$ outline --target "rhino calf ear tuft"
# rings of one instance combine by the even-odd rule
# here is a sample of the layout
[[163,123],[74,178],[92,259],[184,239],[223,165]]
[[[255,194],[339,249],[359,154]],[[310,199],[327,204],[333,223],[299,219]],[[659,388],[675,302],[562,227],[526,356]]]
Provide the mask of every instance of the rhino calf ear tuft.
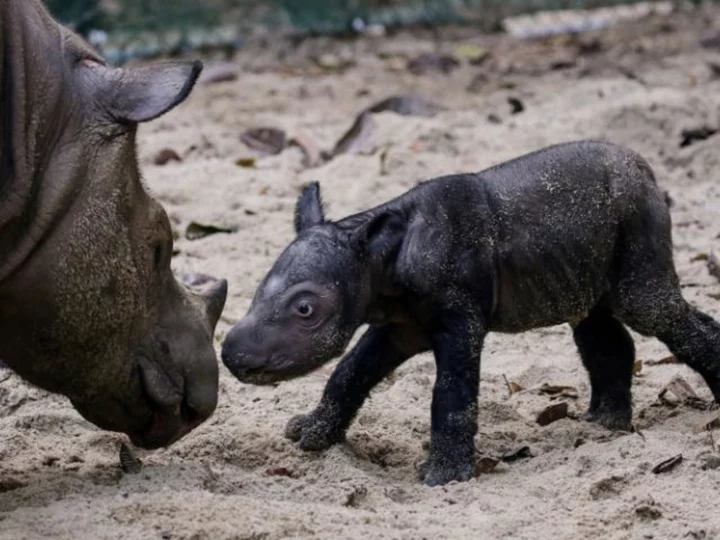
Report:
[[195,84],[203,67],[200,61],[193,62],[165,62],[137,68],[111,68],[103,66],[94,69],[94,83],[98,91],[98,99],[103,102],[104,108],[116,121],[137,123],[150,121],[168,112],[187,98]]
[[294,222],[296,234],[310,227],[324,223],[325,220],[324,215],[323,205],[320,194],[320,187],[318,182],[313,182],[305,186],[297,202],[295,213],[295,222]]

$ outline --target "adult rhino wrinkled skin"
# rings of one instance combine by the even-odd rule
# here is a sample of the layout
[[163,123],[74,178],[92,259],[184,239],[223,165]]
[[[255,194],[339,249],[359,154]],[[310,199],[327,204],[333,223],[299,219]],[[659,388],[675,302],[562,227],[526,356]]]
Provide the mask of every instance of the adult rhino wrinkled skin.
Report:
[[166,213],[142,186],[136,155],[136,123],[155,119],[185,100],[203,67],[198,63],[164,63],[133,69],[111,68],[78,37],[55,22],[38,0],[0,0],[0,358],[22,377],[41,388],[67,396],[85,418],[104,429],[126,433],[136,445],[146,448],[167,447],[212,415],[217,402],[218,368],[212,337],[227,295],[227,283],[220,280],[200,295],[189,291],[175,280],[171,271],[172,233]]

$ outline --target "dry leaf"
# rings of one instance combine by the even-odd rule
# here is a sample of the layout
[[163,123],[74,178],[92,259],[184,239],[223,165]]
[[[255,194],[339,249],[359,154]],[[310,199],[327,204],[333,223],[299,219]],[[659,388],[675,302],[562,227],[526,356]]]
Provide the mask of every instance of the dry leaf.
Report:
[[237,159],[235,163],[238,167],[247,168],[254,168],[256,164],[256,158],[247,157],[245,158],[241,158]]
[[335,146],[331,154],[334,157],[343,154],[364,154],[373,152],[377,128],[371,113],[366,111],[360,114],[353,125],[343,136]]
[[416,75],[421,75],[433,71],[437,71],[447,75],[452,71],[460,66],[460,61],[453,56],[433,53],[425,53],[409,61],[407,65],[407,70]]
[[523,446],[513,450],[505,453],[500,459],[504,462],[509,463],[523,459],[530,458],[534,457],[529,447],[530,446]]
[[633,367],[633,372],[635,376],[641,375],[643,367],[643,363],[642,360],[636,360]]
[[273,128],[254,128],[247,131],[241,135],[241,141],[251,149],[263,155],[276,155],[283,151],[287,145],[287,137],[284,131]]
[[676,376],[659,392],[658,397],[663,404],[671,406],[676,406],[682,403],[691,402],[695,402],[700,399],[690,385],[680,376]]
[[671,355],[658,360],[649,360],[645,362],[648,365],[661,365],[676,364],[680,362],[675,355]]
[[554,398],[558,398],[563,397],[574,399],[578,398],[579,394],[577,389],[573,387],[569,386],[556,385],[552,385],[545,383],[540,387],[539,392],[542,394],[553,396]]
[[477,459],[475,469],[475,475],[485,474],[493,471],[501,461],[499,459],[487,456],[482,456]]
[[434,103],[421,97],[412,95],[400,95],[396,96],[392,96],[368,108],[366,112],[379,113],[389,111],[402,116],[410,116],[431,117],[435,115],[440,108]]
[[508,389],[510,395],[517,393],[523,390],[523,387],[517,383],[508,380],[506,376],[503,373],[503,378],[505,382]]
[[154,164],[160,166],[165,165],[171,161],[181,162],[182,160],[176,151],[170,148],[164,148],[155,156],[154,160]]
[[700,433],[704,431],[708,431],[720,427],[720,412],[715,411],[704,416],[703,420],[694,426],[693,431],[695,434]]
[[233,227],[224,227],[212,225],[208,225],[195,222],[191,222],[187,227],[185,235],[187,239],[192,241],[204,238],[208,236],[221,233],[228,234],[237,232],[237,229]]
[[286,467],[278,467],[274,468],[270,468],[265,471],[268,476],[279,476],[291,478],[294,478],[294,473]]
[[653,467],[652,472],[655,474],[659,474],[671,471],[679,465],[683,460],[683,454],[678,455],[664,461]]
[[295,146],[299,148],[303,154],[303,166],[307,168],[312,168],[322,165],[324,161],[322,154],[315,140],[305,133],[297,133],[290,142],[290,146]]
[[537,415],[536,422],[541,426],[546,426],[556,421],[568,416],[568,402],[559,402],[561,403],[556,403],[547,407]]

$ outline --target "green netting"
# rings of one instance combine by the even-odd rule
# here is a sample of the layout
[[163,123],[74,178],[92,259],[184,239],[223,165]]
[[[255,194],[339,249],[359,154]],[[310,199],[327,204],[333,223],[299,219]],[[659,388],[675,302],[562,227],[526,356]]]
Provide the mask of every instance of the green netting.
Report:
[[409,25],[473,22],[491,28],[506,16],[542,10],[581,9],[636,3],[641,0],[271,0],[267,1],[251,0],[46,0],[50,8],[58,18],[87,36],[95,29],[105,32],[108,38],[104,52],[117,62],[135,56],[143,56],[205,46],[238,45],[245,37],[261,31],[272,33],[311,33],[334,34],[348,31],[354,21],[362,20],[362,24],[380,24],[390,27]]

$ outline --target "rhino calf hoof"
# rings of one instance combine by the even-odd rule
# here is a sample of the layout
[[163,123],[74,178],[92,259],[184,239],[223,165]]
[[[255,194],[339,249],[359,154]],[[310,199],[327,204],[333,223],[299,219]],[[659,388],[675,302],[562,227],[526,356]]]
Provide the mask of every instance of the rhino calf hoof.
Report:
[[299,448],[305,451],[320,451],[329,448],[344,439],[344,431],[333,428],[330,422],[320,419],[316,413],[312,413],[304,415],[299,415],[292,418],[288,423],[285,430],[285,437],[291,440],[299,443]]
[[628,411],[595,410],[597,411],[588,411],[582,415],[581,420],[598,424],[612,431],[632,431],[631,412]]
[[430,458],[419,467],[419,479],[426,485],[430,487],[441,486],[449,483],[453,481],[464,482],[468,481],[474,477],[475,465],[474,460],[465,460],[455,463],[448,463]]

